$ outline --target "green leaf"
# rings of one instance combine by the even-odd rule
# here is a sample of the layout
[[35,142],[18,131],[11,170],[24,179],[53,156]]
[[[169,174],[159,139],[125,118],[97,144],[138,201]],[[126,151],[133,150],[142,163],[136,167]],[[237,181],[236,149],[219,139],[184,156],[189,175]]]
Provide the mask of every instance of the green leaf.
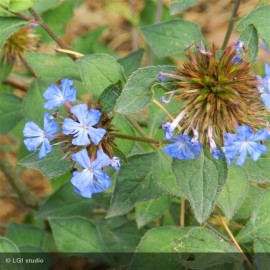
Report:
[[146,201],[160,197],[163,193],[161,189],[156,185],[155,181],[152,176],[152,163],[153,153],[147,153],[149,154],[138,155],[132,156],[128,158],[128,164],[122,166],[119,172],[113,194],[110,208],[107,215],[108,218],[125,214],[131,210],[137,202],[142,202]]
[[258,34],[256,29],[253,25],[249,25],[248,27],[244,29],[239,38],[239,40],[243,41],[248,49],[248,59],[249,59],[253,62],[255,61],[258,53],[259,41],[259,39]]
[[45,0],[36,0],[36,2],[33,8],[38,14],[40,14],[52,8],[53,8],[58,5],[61,1],[62,0],[49,0],[51,1]]
[[269,26],[270,22],[270,15],[269,17],[270,11],[270,5],[265,5],[267,6],[262,6],[255,9],[250,12],[249,14],[242,18],[237,27],[237,29],[241,32],[245,31],[250,25],[253,25],[256,29],[260,38],[261,38],[268,44],[270,44]]
[[[19,253],[19,250],[17,246],[13,242],[8,239],[4,237],[0,237],[0,254],[1,270],[22,270],[24,269],[20,263],[10,263],[14,261],[15,261],[21,257]],[[5,260],[8,259],[8,261]]]
[[[60,37],[64,35],[67,23],[72,19],[74,6],[76,3],[76,1],[60,1],[58,5],[52,9],[48,10],[42,14],[42,18],[53,32],[56,36]],[[43,42],[51,42],[52,40],[51,36],[41,27],[36,29],[37,33],[40,35]]]
[[43,115],[45,110],[44,107],[45,100],[42,95],[48,86],[48,85],[43,83],[39,80],[35,79],[37,80],[34,80],[29,89],[24,99],[22,106],[23,106],[23,110],[25,117],[27,120],[31,120],[41,125],[43,125]]
[[11,0],[2,0],[0,4],[0,7],[7,8],[8,8],[9,5]]
[[140,228],[144,226],[150,222],[155,220],[161,217],[164,212],[168,209],[170,202],[168,195],[163,195],[163,196],[157,199],[152,200],[145,202],[141,202],[137,203],[135,208],[136,210],[136,221],[138,228]]
[[[117,114],[113,117],[112,123],[115,129],[119,133],[134,136],[135,134],[134,130],[127,120],[123,115]],[[126,155],[130,153],[135,143],[133,140],[129,140],[117,139],[116,137],[115,142],[117,144],[117,148]]]
[[196,3],[198,1],[196,0],[172,0],[171,3],[170,10],[170,14],[172,14],[173,15],[178,13],[189,7],[190,7]]
[[[181,228],[177,227],[163,226],[163,227],[152,229],[147,232],[142,239],[135,252],[130,269],[145,269],[144,266],[147,265],[148,269],[154,269],[158,270],[169,269],[179,269],[180,264],[190,267],[192,269],[209,269],[210,266],[233,262],[241,261],[242,258],[240,253],[238,257],[237,251],[234,247],[215,234],[203,228],[195,227],[189,227]],[[192,260],[191,261],[187,253],[193,253]]]
[[129,221],[123,217],[116,217],[118,218],[113,218],[105,220],[103,219],[96,223],[97,230],[98,230],[105,244],[107,252],[118,252],[134,252],[135,249],[144,233],[144,230],[138,230],[136,225],[134,221]]
[[89,252],[101,253],[104,249],[102,240],[99,235],[95,226],[90,221],[85,218],[81,217],[69,217],[65,218],[53,218],[49,220],[58,251],[63,252],[72,252],[70,253],[78,252],[91,253]]
[[8,228],[6,235],[6,236],[18,246],[23,246],[42,247],[45,235],[43,231],[40,229],[36,227],[28,225],[22,224],[11,223]]
[[1,49],[5,40],[9,38],[12,34],[25,26],[29,24],[29,22],[18,18],[14,18],[0,17],[0,34],[1,32],[0,39],[0,49]]
[[0,237],[0,253],[19,253],[19,250],[17,246],[10,240],[4,237]]
[[268,190],[267,190],[258,198],[250,220],[245,227],[241,230],[236,239],[241,243],[251,242],[254,238],[261,238],[265,239],[270,240],[270,217],[269,213],[270,197],[270,191]]
[[153,170],[153,180],[154,178],[156,184],[165,192],[174,196],[180,197],[183,195],[182,194],[178,185],[177,184],[176,178],[172,170],[172,165],[173,159],[168,155],[161,150],[161,151],[156,152],[156,153],[153,158],[153,164],[152,162]]
[[144,27],[141,28],[141,31],[146,41],[157,55],[157,56],[162,57],[174,55],[181,53],[189,46],[195,43],[199,43],[202,39],[202,35],[198,25],[194,23],[187,21],[178,19],[165,22]]
[[71,162],[67,159],[62,159],[65,155],[65,153],[62,153],[60,150],[53,148],[52,152],[48,154],[45,158],[42,159],[38,158],[38,153],[33,153],[19,161],[18,165],[19,164],[25,167],[28,167],[40,171],[41,173],[49,178],[55,178],[63,174],[68,170],[69,170],[71,166]]
[[10,0],[10,3],[8,9],[10,11],[16,13],[23,11],[33,6],[36,0]]
[[0,77],[0,83],[6,79],[10,73],[12,69],[13,65],[13,64],[7,61],[4,61],[4,57],[0,58],[0,64],[1,68]]
[[87,33],[86,35],[79,38],[75,40],[72,46],[72,49],[83,54],[87,54],[101,52],[99,51],[99,47],[101,44],[99,41],[99,39],[102,34],[107,27],[108,26],[101,26],[92,31]]
[[247,158],[247,159],[243,167],[246,169],[248,176],[249,180],[254,181],[261,183],[263,183],[270,182],[269,168],[270,164],[270,150],[269,152],[270,146],[270,142],[268,141],[264,144],[267,146],[268,150],[268,151],[261,156],[260,159],[255,162],[251,158]]
[[[43,219],[54,217],[67,217],[72,215],[85,216],[89,216],[91,212],[95,205],[93,201],[80,196],[74,192],[74,188],[70,182],[63,185],[50,196],[49,196],[47,200],[41,207],[38,211],[36,218]],[[70,177],[71,179],[71,174]]]
[[255,185],[250,184],[248,193],[244,201],[240,207],[235,214],[234,217],[235,220],[240,219],[247,219],[251,217],[253,210],[257,204],[257,198],[258,198],[262,195],[263,191],[263,190],[259,188],[254,186]]
[[201,224],[208,218],[212,211],[217,201],[219,193],[221,192],[222,188],[225,183],[227,175],[227,167],[225,159],[221,159],[217,160],[213,158],[210,152],[208,150],[202,151],[200,156],[193,160],[180,160],[174,159],[173,164],[173,170],[176,176],[177,182],[182,192],[184,197],[188,199],[192,208],[194,212],[195,217]]
[[26,60],[28,63],[34,70],[40,78],[41,80],[46,82],[53,83],[58,80],[66,78],[71,79],[76,79],[80,80],[80,75],[78,71],[77,65],[67,56],[58,56],[46,54],[36,53],[26,53]]
[[116,102],[120,95],[122,91],[122,87],[121,82],[114,84],[107,87],[101,94],[99,98],[101,106],[101,111],[106,114],[110,113],[114,109]]
[[112,57],[108,55],[104,54],[95,54],[91,55],[87,55],[77,60],[76,62],[79,68],[79,69],[83,83],[87,91],[94,95],[100,95],[107,87],[120,81],[124,82],[125,78],[123,73],[123,69],[119,63]]
[[229,166],[228,175],[226,182],[218,199],[218,204],[223,211],[225,215],[229,220],[231,219],[242,204],[246,197],[248,193],[250,184],[249,183],[246,171],[241,167],[237,166]]
[[12,94],[6,93],[0,93],[0,124],[1,122],[0,129],[0,134],[5,134],[7,133],[15,127],[20,121],[23,118],[22,113],[22,100]]
[[175,67],[169,66],[151,66],[149,67],[141,68],[134,72],[129,78],[123,90],[121,95],[118,100],[115,109],[116,111],[123,114],[132,113],[136,112],[145,108],[151,101],[153,94],[151,89],[154,83],[159,83],[158,77],[160,72],[164,72],[171,73],[175,71]]
[[117,60],[123,67],[125,72],[126,77],[128,77],[135,71],[139,68],[141,63],[144,52],[144,50],[142,49],[138,49],[140,50],[135,51],[124,57]]
[[254,248],[256,265],[257,269],[262,270],[267,270],[267,269],[270,264],[270,242],[269,240],[261,239],[255,239],[254,242]]

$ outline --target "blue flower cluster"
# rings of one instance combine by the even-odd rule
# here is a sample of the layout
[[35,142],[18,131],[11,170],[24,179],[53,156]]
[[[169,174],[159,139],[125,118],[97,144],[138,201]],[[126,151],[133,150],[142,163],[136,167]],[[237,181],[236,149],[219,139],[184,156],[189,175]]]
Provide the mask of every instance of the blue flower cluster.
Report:
[[229,165],[238,155],[238,157],[235,163],[237,165],[243,165],[247,157],[248,152],[254,161],[258,160],[261,155],[267,151],[267,147],[257,141],[263,141],[270,138],[269,131],[265,130],[260,130],[256,133],[253,132],[251,127],[247,126],[239,126],[237,129],[237,134],[226,133],[224,140],[224,147],[222,148],[226,157],[226,158]]
[[259,92],[261,93],[261,97],[263,101],[266,108],[269,109],[270,109],[270,66],[267,64],[265,64],[265,77],[257,76],[258,80],[262,83],[261,84],[258,88]]
[[[46,90],[43,95],[46,100],[44,107],[49,110],[65,105],[68,112],[69,117],[62,117],[57,110],[52,117],[48,112],[44,113],[44,124],[42,130],[34,121],[28,121],[23,129],[23,133],[26,138],[24,142],[27,149],[32,152],[36,151],[39,146],[41,146],[38,155],[39,158],[44,158],[48,153],[52,151],[52,146],[50,142],[55,139],[63,139],[63,144],[69,142],[71,148],[73,147],[75,154],[72,155],[72,160],[84,169],[83,170],[74,172],[71,181],[75,188],[75,192],[84,197],[91,198],[92,194],[100,192],[107,188],[111,185],[111,181],[109,177],[103,169],[108,166],[112,167],[116,170],[120,170],[120,159],[117,157],[110,158],[107,154],[103,152],[102,147],[100,143],[107,131],[97,125],[100,125],[101,113],[98,109],[88,108],[87,104],[80,104],[72,106],[69,102],[74,102],[76,99],[76,87],[72,88],[73,80],[63,79],[61,82],[60,88],[55,85],[50,85]],[[54,116],[60,116],[64,121],[60,125],[54,120]],[[57,134],[61,125],[63,134]],[[61,142],[56,143],[61,145]],[[77,151],[83,148],[83,150]]]
[[235,47],[235,55],[233,59],[231,60],[235,63],[239,63],[243,61],[243,57],[245,52],[245,46],[244,42],[240,41],[242,40],[237,40],[234,45]]
[[[225,133],[224,140],[224,147],[222,147],[222,151],[217,149],[216,145],[212,145],[211,137],[209,140],[210,147],[210,151],[215,159],[219,159],[225,157],[229,165],[235,158],[236,160],[235,164],[240,166],[244,165],[248,153],[252,159],[252,160],[257,161],[263,153],[267,152],[267,147],[259,142],[270,139],[270,134],[268,130],[264,129],[259,130],[257,133],[254,133],[251,127],[247,126],[237,126],[237,134]],[[163,148],[164,151],[171,156],[180,160],[187,160],[194,159],[195,157],[200,155],[201,149],[202,147],[196,136],[192,137],[185,135],[178,134],[177,138],[173,138],[173,131],[174,131],[171,127],[171,123],[167,123],[162,126],[165,133],[164,139],[174,143],[168,145]]]

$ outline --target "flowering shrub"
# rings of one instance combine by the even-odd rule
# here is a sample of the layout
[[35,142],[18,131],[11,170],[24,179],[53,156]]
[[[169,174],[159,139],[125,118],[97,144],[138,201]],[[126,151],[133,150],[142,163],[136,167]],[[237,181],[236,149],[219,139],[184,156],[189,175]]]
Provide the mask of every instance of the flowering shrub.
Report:
[[[264,1],[236,22],[240,1],[235,0],[232,6],[232,14],[222,47],[207,40],[197,24],[180,18],[188,7],[199,5],[196,1],[185,0],[181,1],[142,1],[145,8],[135,15],[132,1],[118,5],[129,5],[136,19],[129,18],[132,30],[132,42],[147,49],[135,50],[121,59],[98,39],[102,29],[91,31],[68,46],[59,38],[63,33],[59,26],[68,22],[77,1],[53,1],[29,0],[19,1],[11,0],[0,3],[0,41],[1,51],[0,134],[13,141],[15,149],[0,145],[0,169],[11,187],[7,188],[7,194],[0,195],[1,200],[18,200],[25,206],[27,215],[20,221],[2,225],[4,229],[0,238],[0,251],[4,259],[4,270],[14,265],[28,270],[28,262],[32,263],[31,269],[41,269],[39,264],[42,259],[42,269],[58,269],[55,252],[66,258],[77,254],[91,270],[97,265],[102,269],[268,269],[270,246],[269,190],[270,174],[269,148],[270,130],[269,124],[270,92],[269,40],[270,6]],[[40,197],[21,179],[24,168],[31,168],[41,173],[51,185],[51,191]],[[14,152],[18,160],[15,171],[10,157]],[[45,42],[56,43],[45,53],[40,52],[46,50]],[[237,38],[233,40],[231,34],[235,25]],[[256,56],[264,52],[266,63]],[[136,33],[142,35],[145,41],[139,41]],[[162,14],[166,20],[152,18]],[[39,261],[28,261],[30,257]]]

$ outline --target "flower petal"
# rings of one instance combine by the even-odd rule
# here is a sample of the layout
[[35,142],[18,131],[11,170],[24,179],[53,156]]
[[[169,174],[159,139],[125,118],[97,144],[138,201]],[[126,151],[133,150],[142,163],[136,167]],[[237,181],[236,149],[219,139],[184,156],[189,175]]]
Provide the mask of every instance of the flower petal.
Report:
[[242,147],[240,152],[238,153],[240,153],[239,156],[236,161],[235,164],[238,165],[242,166],[245,162],[247,155],[247,147]]
[[108,155],[103,152],[102,150],[98,150],[97,152],[97,156],[92,165],[92,168],[95,170],[99,170],[105,167],[110,165],[112,160],[110,159]]
[[43,137],[45,135],[42,129],[40,129],[40,128],[36,123],[32,121],[28,121],[25,125],[25,126],[23,130],[23,135],[26,137],[36,137],[41,136]]
[[238,126],[237,128],[238,134],[237,134],[240,140],[246,141],[247,140],[251,138],[253,134],[253,131],[251,127],[247,126]]
[[72,134],[74,134],[80,131],[81,131],[82,128],[81,124],[77,122],[70,118],[68,118],[64,120],[63,125],[63,134],[67,135]]
[[28,150],[28,151],[32,152],[36,150],[41,143],[46,139],[42,137],[36,137],[34,138],[29,138],[24,140],[24,143],[26,147]]
[[74,145],[82,146],[85,146],[90,144],[90,139],[89,139],[87,130],[81,128],[74,136],[74,140],[73,138],[72,143]]
[[98,123],[100,119],[101,113],[99,110],[95,109],[90,109],[89,113],[87,115],[86,124],[89,126],[93,126]]
[[91,139],[95,145],[98,145],[101,140],[105,134],[106,132],[106,130],[102,128],[98,128],[88,127],[88,133]]
[[90,159],[86,149],[85,149],[81,150],[82,151],[75,153],[77,154],[72,155],[72,160],[78,163],[84,168],[86,169],[90,169],[91,167]]
[[87,104],[78,104],[80,105],[76,105],[71,108],[72,115],[73,113],[81,124],[86,124],[86,120],[88,112],[88,108]]
[[177,143],[166,146],[163,149],[165,152],[174,158],[176,158],[180,160],[186,160],[193,159],[195,158],[195,154],[191,151],[185,143],[177,142]]
[[48,100],[44,103],[44,108],[50,110],[56,107],[62,106],[64,103],[64,98],[62,93],[59,88],[55,85],[50,85],[43,94],[43,97]]
[[260,157],[261,155],[267,151],[267,147],[266,146],[259,143],[253,142],[252,142],[248,144],[247,150],[249,153],[251,157],[254,161],[257,161]]
[[42,144],[39,152],[38,156],[40,159],[45,157],[48,153],[52,151],[52,145],[51,147],[50,143],[48,139],[45,139]]
[[267,93],[263,93],[261,96],[263,102],[266,108],[270,109],[270,94]]
[[71,88],[72,84],[73,86],[73,81],[68,79],[64,79],[62,80],[61,81],[61,87],[64,99],[64,102],[72,102],[76,100],[76,95],[77,89],[75,88]]
[[269,131],[265,130],[267,129],[261,129],[263,130],[259,130],[253,137],[253,141],[257,141],[269,139],[270,137]]
[[109,187],[111,184],[111,180],[109,176],[107,175],[105,171],[99,170],[95,170],[94,173],[94,177],[95,179],[92,190],[94,194],[95,193],[98,193]]
[[267,64],[265,64],[265,75],[268,77],[270,77],[270,66]]
[[77,171],[73,173],[73,178],[72,176],[71,183],[81,192],[82,192],[87,189],[88,189],[89,185],[93,182],[93,172],[92,172],[87,169],[85,169],[81,172],[77,172]]

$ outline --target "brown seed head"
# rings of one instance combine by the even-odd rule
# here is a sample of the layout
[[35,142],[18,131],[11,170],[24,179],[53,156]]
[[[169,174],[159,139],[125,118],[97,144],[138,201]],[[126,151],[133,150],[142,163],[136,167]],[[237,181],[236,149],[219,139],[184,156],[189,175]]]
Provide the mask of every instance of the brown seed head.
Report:
[[251,127],[256,131],[263,125],[261,119],[268,114],[262,102],[260,94],[257,89],[259,82],[255,75],[250,75],[251,63],[244,59],[240,62],[234,62],[235,52],[234,46],[230,46],[219,56],[220,51],[216,49],[215,45],[212,44],[211,53],[204,54],[197,50],[189,49],[186,53],[188,60],[183,65],[183,67],[177,69],[177,75],[181,79],[176,83],[179,88],[176,93],[176,97],[183,105],[182,109],[188,112],[183,120],[181,124],[183,133],[189,133],[193,127],[197,129],[200,135],[200,140],[203,144],[209,142],[209,126],[212,130],[214,139],[218,144],[222,144],[224,134],[228,132],[235,133],[237,125],[246,125]]

